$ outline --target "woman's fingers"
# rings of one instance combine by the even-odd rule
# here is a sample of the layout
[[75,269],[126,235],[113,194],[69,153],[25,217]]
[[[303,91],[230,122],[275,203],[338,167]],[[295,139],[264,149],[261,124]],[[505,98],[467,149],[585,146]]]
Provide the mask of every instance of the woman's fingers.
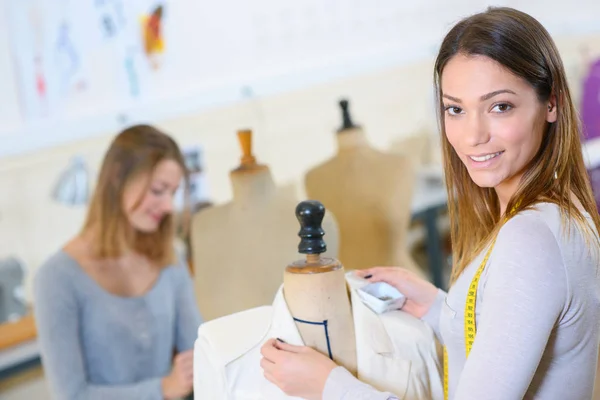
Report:
[[185,374],[185,381],[188,383],[193,383],[193,369],[189,371]]
[[364,279],[371,281],[377,281],[381,279],[381,276],[386,274],[389,270],[394,267],[381,267],[377,266],[371,268],[360,270],[356,270],[356,275]]
[[369,268],[367,269],[355,270],[354,273],[357,276],[361,278],[364,278],[369,275],[372,275],[372,271],[370,271],[374,268]]
[[275,363],[280,359],[280,354],[278,354],[282,351],[277,348],[275,343],[277,339],[270,339],[265,342],[261,348],[261,355],[270,362]]
[[398,273],[400,269],[399,267],[374,267],[366,270],[365,269],[362,277],[372,282],[378,282],[382,281],[390,283],[390,282]]
[[273,362],[263,357],[264,358],[261,358],[260,364],[261,368],[266,372],[270,372],[269,373],[274,369],[275,365]]
[[303,351],[304,350],[304,346],[299,346],[288,344],[283,341],[279,339],[278,339],[274,342],[274,346],[281,350],[282,350],[294,353],[298,353]]
[[193,362],[193,350],[189,350],[177,354],[175,358],[175,363],[184,363]]

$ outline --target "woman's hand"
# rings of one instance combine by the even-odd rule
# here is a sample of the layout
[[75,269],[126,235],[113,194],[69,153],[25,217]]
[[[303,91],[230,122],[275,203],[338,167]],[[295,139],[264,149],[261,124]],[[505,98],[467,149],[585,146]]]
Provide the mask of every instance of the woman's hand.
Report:
[[421,278],[415,273],[403,268],[397,267],[375,267],[370,269],[358,270],[355,271],[356,275],[371,282],[385,282],[396,288],[407,298],[402,310],[418,318],[423,317],[434,303],[438,290],[434,285],[426,280]]
[[326,381],[331,371],[338,366],[331,359],[311,348],[304,346],[296,346],[284,343],[274,339],[270,339],[261,348],[262,359],[261,364],[266,378],[281,389],[285,394],[310,400],[321,400]]
[[162,388],[164,399],[169,400],[184,397],[190,394],[193,388],[193,349],[177,354],[174,359],[174,365],[171,373],[162,380]]

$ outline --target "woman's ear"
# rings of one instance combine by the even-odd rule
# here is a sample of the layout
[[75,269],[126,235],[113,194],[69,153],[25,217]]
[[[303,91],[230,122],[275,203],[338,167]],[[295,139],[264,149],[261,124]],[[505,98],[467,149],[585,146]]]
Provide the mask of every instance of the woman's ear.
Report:
[[546,121],[550,123],[552,123],[556,122],[557,118],[557,107],[556,96],[554,95],[553,94],[547,102],[546,117]]

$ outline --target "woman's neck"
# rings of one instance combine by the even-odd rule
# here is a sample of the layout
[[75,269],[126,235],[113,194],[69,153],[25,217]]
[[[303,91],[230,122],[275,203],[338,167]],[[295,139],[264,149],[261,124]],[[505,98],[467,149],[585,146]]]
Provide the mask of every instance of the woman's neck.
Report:
[[519,184],[523,174],[518,174],[504,181],[500,184],[494,188],[497,195],[499,201],[500,211],[500,218],[506,214],[507,205],[512,198],[516,192]]
[[[127,264],[132,258],[139,259],[145,257],[129,246],[123,245],[121,249],[121,253],[118,257],[112,258],[105,258],[101,259],[97,257],[94,244],[97,242],[99,236],[97,228],[92,226],[83,230],[74,240],[77,246],[85,257],[95,261],[112,265],[116,265]],[[137,234],[133,227],[130,233],[128,233],[133,240]]]

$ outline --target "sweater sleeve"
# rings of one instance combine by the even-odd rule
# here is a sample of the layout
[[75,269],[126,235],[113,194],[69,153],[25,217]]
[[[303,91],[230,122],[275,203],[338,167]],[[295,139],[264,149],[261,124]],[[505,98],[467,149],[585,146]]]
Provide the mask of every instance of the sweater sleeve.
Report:
[[540,362],[550,336],[565,306],[568,293],[568,286],[561,251],[554,235],[545,222],[535,215],[521,215],[514,217],[500,232],[490,261],[488,276],[483,293],[481,311],[477,323],[477,336],[458,382],[455,398],[462,400],[479,399],[497,400],[523,399]]
[[185,262],[182,262],[174,267],[175,269],[177,291],[176,320],[176,347],[178,352],[180,352],[193,349],[197,334],[197,331],[202,321],[198,308],[193,286],[193,282],[189,271]]
[[161,378],[157,377],[132,384],[111,386],[105,385],[92,385],[87,380],[84,362],[84,356],[79,338],[79,326],[80,322],[78,302],[69,276],[60,265],[51,261],[40,268],[34,277],[34,287],[35,305],[34,310],[41,355],[45,374],[51,388],[52,398],[66,400],[137,399],[162,400]]
[[431,327],[435,334],[439,342],[443,344],[442,337],[440,331],[440,322],[442,306],[446,299],[446,292],[440,289],[438,289],[437,295],[433,304],[425,315],[420,319],[425,322]]
[[326,382],[322,397],[323,399],[332,400],[399,400],[399,398],[391,393],[381,392],[369,385],[362,382],[353,376],[349,371],[342,367],[336,367],[331,372]]

